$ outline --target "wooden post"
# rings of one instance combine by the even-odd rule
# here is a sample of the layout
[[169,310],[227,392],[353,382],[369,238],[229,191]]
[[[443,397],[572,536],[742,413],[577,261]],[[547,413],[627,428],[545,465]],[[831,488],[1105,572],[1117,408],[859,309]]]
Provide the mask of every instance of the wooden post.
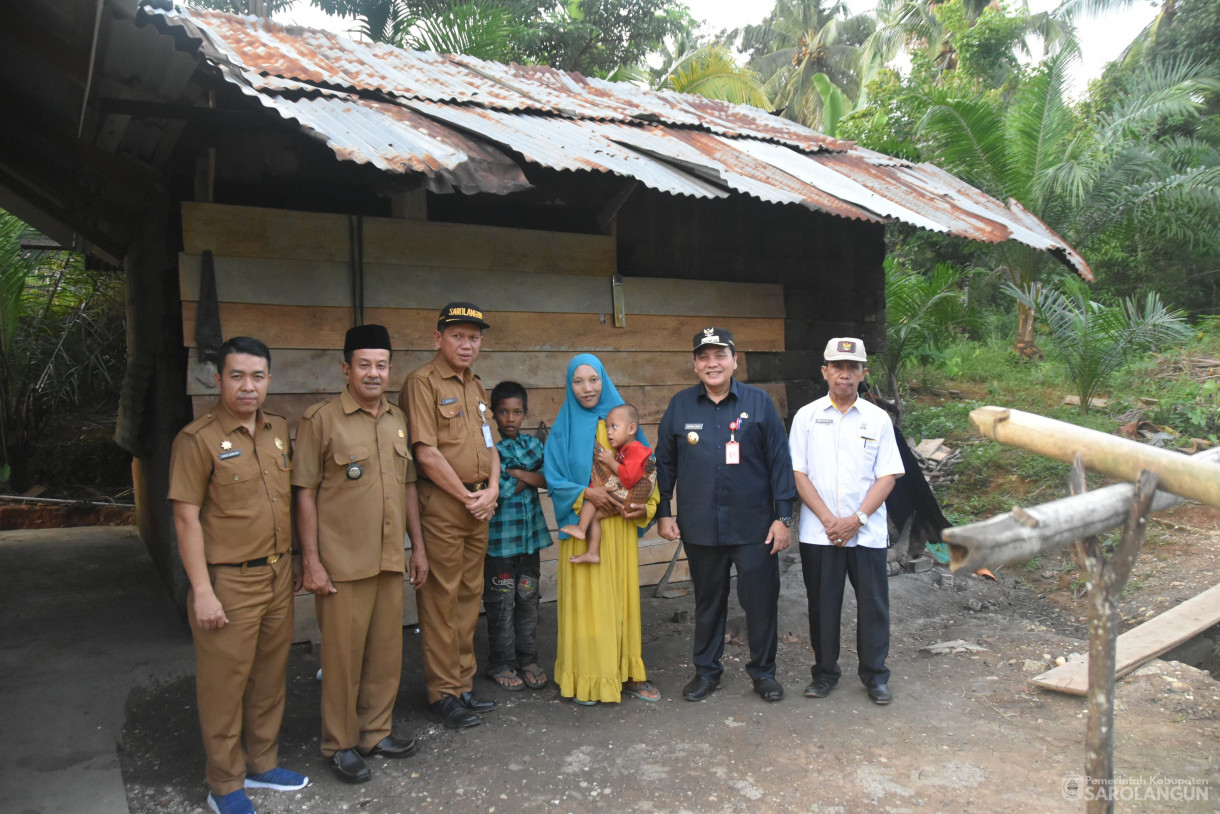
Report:
[[[1156,475],[1146,471],[1141,473],[1130,507],[1122,539],[1111,560],[1107,562],[1096,535],[1079,541],[1073,547],[1073,554],[1086,576],[1089,600],[1089,677],[1085,775],[1089,790],[1087,810],[1091,814],[1111,814],[1114,810],[1114,720],[1116,643],[1118,634],[1118,601],[1143,543],[1157,483]],[[1086,489],[1085,469],[1078,455],[1071,474],[1072,494],[1082,495]]]

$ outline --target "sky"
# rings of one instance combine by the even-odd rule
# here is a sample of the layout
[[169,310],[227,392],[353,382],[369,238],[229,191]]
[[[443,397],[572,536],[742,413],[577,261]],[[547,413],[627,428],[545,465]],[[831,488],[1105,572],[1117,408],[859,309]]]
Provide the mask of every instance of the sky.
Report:
[[[1082,58],[1071,74],[1069,93],[1075,97],[1082,94],[1089,80],[1099,76],[1105,65],[1117,57],[1144,27],[1156,17],[1159,5],[1146,0],[1135,0],[1132,8],[1086,19],[1079,26],[1078,36],[1082,46]],[[715,34],[721,30],[760,22],[773,7],[773,0],[684,0],[692,15],[706,24],[701,33]],[[350,21],[342,21],[327,16],[309,6],[308,0],[299,0],[294,8],[276,17],[282,21],[339,31],[352,27]],[[1059,0],[1028,0],[1031,12],[1049,11],[1059,4]],[[855,11],[870,11],[876,4],[868,0],[847,0]]]

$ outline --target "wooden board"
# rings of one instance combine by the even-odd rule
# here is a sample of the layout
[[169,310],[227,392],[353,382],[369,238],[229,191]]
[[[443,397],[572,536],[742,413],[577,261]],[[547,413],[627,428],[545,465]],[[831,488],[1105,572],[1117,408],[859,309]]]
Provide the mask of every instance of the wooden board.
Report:
[[[491,324],[497,312],[588,313],[614,313],[610,278],[535,273],[524,281],[520,276],[484,269],[462,271],[460,286],[456,286],[452,269],[443,267],[365,262],[364,269],[364,303],[369,306],[429,309],[438,311],[460,291],[462,296],[485,307]],[[348,306],[352,305],[351,274],[348,263],[323,260],[261,259],[217,256],[214,264],[219,301],[304,306]],[[699,315],[703,317],[780,318],[784,313],[782,285],[629,277],[624,280],[623,291],[626,315]],[[178,257],[181,299],[198,300],[200,257],[183,253]]]
[[[365,263],[403,263],[406,257],[413,264],[453,270],[482,269],[500,272],[537,273],[608,277],[617,267],[615,238],[607,236],[427,221],[364,217],[363,222],[363,257]],[[210,249],[215,256],[338,262],[347,265],[350,258],[349,216],[343,215],[186,202],[182,207],[185,252],[196,255]]]
[[[624,328],[614,328],[613,319],[598,313],[554,313],[541,317],[535,312],[488,311],[492,326],[483,337],[485,350],[547,350],[575,352],[632,351],[691,351],[692,337],[710,322],[704,316],[669,316],[631,315]],[[352,324],[351,307],[270,305],[222,302],[219,309],[223,336],[254,336],[273,348],[325,349],[337,347]],[[364,322],[384,325],[389,329],[393,346],[401,350],[433,350],[433,333],[438,309],[365,307]],[[730,324],[739,351],[784,351],[784,323],[782,318],[736,318]],[[189,300],[182,303],[184,346],[194,348],[197,304]]]
[[[1204,631],[1220,622],[1220,585],[1217,585],[1119,636],[1117,640],[1115,678],[1119,679],[1151,660]],[[1088,658],[1064,664],[1031,679],[1031,683],[1044,688],[1082,696],[1088,691]]]
[[[271,348],[273,368],[269,384],[269,393],[335,393],[342,388],[342,353],[338,350],[285,349]],[[498,381],[514,380],[529,388],[565,388],[566,367],[572,355],[569,351],[483,351],[473,366],[489,390]],[[689,385],[696,381],[689,352],[605,352],[598,354],[613,381],[634,386],[661,385]],[[403,351],[394,355],[389,389],[397,393],[408,374],[434,358],[435,351]],[[214,376],[204,384],[197,355],[192,353],[187,372],[187,394],[192,396],[215,394]],[[748,377],[746,354],[738,353],[738,375],[742,380]]]
[[[655,441],[655,430],[672,396],[689,384],[650,386],[624,386],[618,388],[624,400],[635,405],[640,412],[642,423],[651,440]],[[566,391],[560,388],[530,388],[529,393],[529,412],[523,427],[528,430],[535,430],[541,421],[552,427]],[[323,393],[293,394],[269,394],[264,408],[285,417],[289,424],[290,431],[294,436],[296,424],[306,408],[323,399],[336,395],[338,391]],[[781,416],[787,414],[786,390],[783,382],[754,383],[769,393]],[[213,407],[217,395],[213,392],[191,396],[194,417],[201,416]],[[391,392],[391,399],[397,401],[397,392]],[[273,359],[278,358],[273,352]]]

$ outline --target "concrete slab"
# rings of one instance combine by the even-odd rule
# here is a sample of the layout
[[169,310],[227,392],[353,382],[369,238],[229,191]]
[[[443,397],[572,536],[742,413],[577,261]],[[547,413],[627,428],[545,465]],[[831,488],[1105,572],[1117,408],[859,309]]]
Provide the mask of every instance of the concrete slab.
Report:
[[0,811],[18,814],[128,814],[128,805],[117,753],[128,695],[133,686],[180,677],[194,672],[190,633],[156,575],[144,546],[131,526],[0,532],[0,733]]

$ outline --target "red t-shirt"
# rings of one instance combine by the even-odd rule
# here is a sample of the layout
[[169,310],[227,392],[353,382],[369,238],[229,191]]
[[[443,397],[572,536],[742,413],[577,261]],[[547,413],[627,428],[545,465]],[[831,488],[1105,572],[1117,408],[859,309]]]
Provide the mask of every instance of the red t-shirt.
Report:
[[650,448],[637,440],[633,440],[618,451],[616,455],[616,460],[620,465],[617,475],[624,488],[629,489],[639,482],[644,475],[646,470],[645,465],[652,452]]

